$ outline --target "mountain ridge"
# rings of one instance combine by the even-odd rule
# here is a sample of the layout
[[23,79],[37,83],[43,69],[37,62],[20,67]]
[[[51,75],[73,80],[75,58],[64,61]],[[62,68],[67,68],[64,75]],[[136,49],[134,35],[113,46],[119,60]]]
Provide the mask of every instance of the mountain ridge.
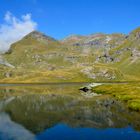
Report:
[[33,31],[24,37],[19,41],[11,45],[11,48],[1,57],[14,68],[1,64],[0,67],[1,74],[0,75],[0,82],[21,82],[25,83],[32,82],[77,82],[103,81],[136,81],[140,80],[140,73],[139,75],[140,67],[140,28],[138,28],[127,35],[121,34],[94,34],[85,36],[79,35],[74,35],[67,37],[63,40],[57,40],[51,37],[37,31]]

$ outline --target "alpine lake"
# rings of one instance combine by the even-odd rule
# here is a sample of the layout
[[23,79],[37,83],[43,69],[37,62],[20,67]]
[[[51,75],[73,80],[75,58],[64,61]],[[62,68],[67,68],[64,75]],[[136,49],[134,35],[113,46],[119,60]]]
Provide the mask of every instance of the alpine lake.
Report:
[[[95,95],[90,92],[85,92],[78,90],[82,87],[88,85],[88,83],[69,83],[65,84],[1,84],[0,87],[0,140],[140,140],[140,111],[131,110],[124,101],[119,100],[115,98],[109,94],[102,94]],[[125,85],[125,83],[122,84]]]

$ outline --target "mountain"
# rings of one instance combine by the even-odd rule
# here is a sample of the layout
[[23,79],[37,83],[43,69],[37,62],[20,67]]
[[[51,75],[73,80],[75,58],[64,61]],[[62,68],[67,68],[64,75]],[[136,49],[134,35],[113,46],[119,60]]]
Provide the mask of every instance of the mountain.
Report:
[[127,39],[125,39],[124,43],[123,43],[117,47],[111,50],[110,51],[109,53],[113,58],[118,60],[118,61],[114,66],[121,70],[123,74],[124,72],[126,76],[129,80],[129,76],[132,80],[132,76],[134,80],[137,79],[139,79],[140,75],[140,28],[137,28],[137,29],[131,32],[127,37]]
[[74,46],[85,46],[90,47],[88,46],[93,47],[114,47],[119,44],[124,40],[125,36],[126,35],[120,34],[112,34],[110,35],[106,34],[99,33],[90,35],[86,36],[74,35],[68,37],[61,41],[65,44],[68,44]]
[[37,31],[34,31],[24,37],[19,41],[11,45],[11,48],[4,54],[0,56],[0,82],[19,83],[28,83],[37,82],[35,83],[44,82],[44,83],[51,82],[80,82],[103,81],[133,81],[140,80],[140,43],[140,28],[138,28],[127,35],[117,33],[113,34],[105,34],[101,33],[93,34],[85,36],[79,35],[72,35],[62,40],[57,40],[51,37]]

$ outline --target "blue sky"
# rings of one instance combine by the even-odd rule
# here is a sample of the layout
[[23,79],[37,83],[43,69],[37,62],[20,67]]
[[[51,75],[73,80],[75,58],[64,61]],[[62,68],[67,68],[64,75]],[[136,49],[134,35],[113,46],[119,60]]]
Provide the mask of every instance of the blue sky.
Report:
[[71,34],[90,34],[98,32],[109,33],[117,32],[128,33],[132,30],[140,26],[140,0],[0,0],[0,24],[4,23],[3,19],[6,12],[8,11],[18,18],[28,13],[32,14],[32,20],[38,24],[37,29],[42,32],[55,38],[60,39]]

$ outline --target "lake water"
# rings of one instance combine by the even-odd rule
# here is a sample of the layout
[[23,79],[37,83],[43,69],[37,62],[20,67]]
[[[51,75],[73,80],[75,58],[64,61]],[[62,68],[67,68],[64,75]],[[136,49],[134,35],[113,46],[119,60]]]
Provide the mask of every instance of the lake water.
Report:
[[65,84],[31,85],[0,85],[0,140],[140,140],[140,113],[135,112],[128,110],[124,103],[117,101],[111,97],[107,95],[96,97],[92,96],[92,94],[86,94],[78,90],[82,86],[87,84],[85,83],[73,83],[71,84]]

